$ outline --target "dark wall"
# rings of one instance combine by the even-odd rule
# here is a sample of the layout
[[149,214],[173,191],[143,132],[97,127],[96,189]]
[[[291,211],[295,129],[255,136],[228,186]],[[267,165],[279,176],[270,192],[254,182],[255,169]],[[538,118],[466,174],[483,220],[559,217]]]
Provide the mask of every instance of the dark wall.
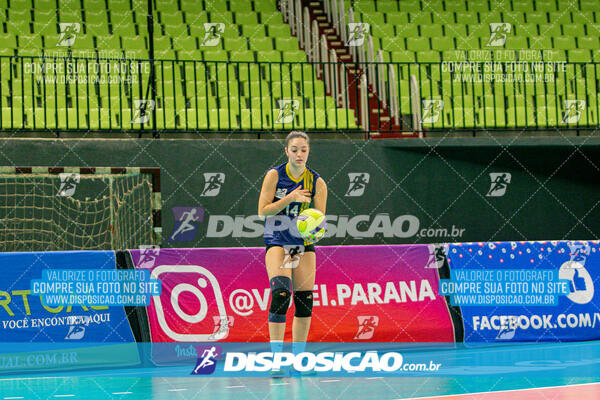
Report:
[[[538,138],[532,139],[509,138],[502,139],[454,139],[350,141],[326,140],[312,142],[309,166],[319,172],[328,184],[329,192],[327,214],[332,215],[330,227],[336,226],[334,237],[324,238],[320,244],[425,243],[464,241],[505,241],[559,239],[597,239],[600,235],[600,141],[596,138]],[[256,216],[258,196],[265,171],[270,167],[286,162],[282,142],[262,140],[86,140],[74,139],[52,140],[7,139],[0,141],[0,165],[71,166],[148,166],[161,168],[163,247],[197,247],[258,246],[263,243]],[[196,230],[187,234],[186,241],[169,241],[175,224],[172,207],[203,207],[203,219],[195,223]],[[204,196],[205,182],[204,173],[225,173],[225,179],[216,196]],[[492,185],[490,173],[510,173],[510,182],[502,196],[491,196],[489,192]],[[349,196],[349,173],[369,174],[368,182],[361,196]]]

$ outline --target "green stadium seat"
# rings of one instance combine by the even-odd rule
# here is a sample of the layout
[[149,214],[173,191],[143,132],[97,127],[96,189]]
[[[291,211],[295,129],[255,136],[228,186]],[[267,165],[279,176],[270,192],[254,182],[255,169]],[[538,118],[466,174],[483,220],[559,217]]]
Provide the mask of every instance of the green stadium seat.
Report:
[[250,38],[249,43],[251,49],[258,51],[270,51],[274,49],[273,44],[273,39],[270,37],[261,37],[257,38]]
[[594,37],[590,36],[586,37],[580,35],[577,39],[579,49],[588,49],[592,50],[596,49],[600,49],[600,45],[598,37]]
[[[291,30],[289,25],[281,24],[282,25],[276,24],[273,25],[268,25],[267,27],[269,36],[272,37],[287,37],[291,36]],[[254,32],[250,31],[249,33],[251,34]],[[246,32],[246,30],[243,31]]]
[[563,24],[570,24],[573,22],[571,17],[571,13],[563,10],[562,11],[558,11],[548,12],[548,16],[549,20],[550,23]]
[[252,7],[249,1],[231,1],[230,4],[231,11],[238,12],[248,12],[252,11]]
[[443,36],[443,33],[442,26],[437,24],[432,24],[428,25],[420,25],[419,30],[420,28],[420,34],[421,36],[430,37],[439,37]]
[[[398,13],[391,13],[386,15],[387,21],[388,24],[392,24],[393,25],[402,27],[402,28],[409,23],[408,18],[408,14],[404,13]],[[416,30],[417,26],[412,25]]]
[[381,25],[371,26],[371,31],[374,37],[382,38],[387,37],[393,37],[395,34],[395,30],[393,25],[385,24],[386,25]]
[[[195,37],[183,36],[184,37],[180,37],[172,38],[173,48],[176,50],[194,50],[198,48],[197,45],[197,40]],[[210,47],[205,47],[205,49],[210,49]]]
[[417,52],[417,60],[418,62],[429,63],[438,63],[441,61],[440,58],[440,53],[437,51],[433,50],[431,51],[427,51]]
[[184,12],[184,16],[186,23],[190,25],[203,24],[208,22],[208,15],[205,11],[194,9],[196,10],[192,10],[186,11]]
[[17,48],[17,44],[16,35],[11,33],[0,33],[0,42],[2,43],[2,47],[10,48],[11,49],[15,49]]
[[417,51],[422,51],[429,50],[430,48],[430,42],[429,38],[421,37],[410,37],[412,38],[407,38],[407,42],[406,40],[408,50]]
[[[535,3],[535,7],[536,11],[540,11],[551,12],[556,10],[556,5],[554,0],[536,0]],[[523,11],[527,11],[525,10],[520,10]]]
[[415,62],[415,53],[411,51],[395,51],[391,52],[391,58],[392,62],[399,62],[403,63],[408,62]]
[[299,45],[298,40],[294,37],[291,37],[287,38],[275,38],[276,49],[282,51],[299,51]]
[[437,50],[441,51],[448,50],[452,50],[456,48],[454,43],[454,39],[449,37],[436,37],[438,38],[433,38],[431,39],[432,47],[433,50]]
[[264,11],[260,13],[260,17],[259,19],[263,25],[264,24],[268,25],[271,24],[284,24],[282,12],[278,11]]
[[386,13],[395,12],[399,11],[397,2],[391,1],[380,1],[378,2],[377,3],[377,11],[379,12]]
[[529,40],[529,44],[531,49],[540,49],[538,50],[551,49],[552,47],[552,42],[550,37],[546,36],[541,36],[537,37],[530,37]]
[[208,51],[204,51],[204,60],[207,61],[228,61],[227,51],[217,50],[206,50]]
[[411,24],[421,25],[425,25],[432,24],[433,20],[430,12],[426,12],[424,11],[422,12],[410,13],[409,15],[409,19]]
[[370,13],[368,12],[375,13],[376,11],[375,1],[365,0],[361,0],[361,1],[354,4],[354,11],[357,12],[366,13]]
[[504,12],[502,13],[503,17],[503,22],[507,22],[513,24],[511,25],[516,26],[520,24],[525,23],[524,13],[519,11],[513,11],[511,12]]
[[230,53],[230,60],[233,62],[255,62],[253,52],[247,51],[233,51],[231,52]]
[[526,37],[534,36],[538,36],[538,25],[535,23],[521,23],[517,25],[512,27],[512,34],[520,36],[528,36]]
[[235,13],[235,20],[237,24],[257,24],[259,23],[257,14],[253,12],[239,12]]
[[298,50],[296,51],[286,51],[282,52],[284,62],[290,62],[294,63],[299,62],[307,62],[307,57],[305,52]]
[[555,49],[568,50],[574,49],[576,48],[575,39],[572,37],[554,37],[553,40]]
[[276,50],[271,50],[273,51],[262,51],[257,53],[257,61],[260,62],[280,62],[281,60],[281,54],[280,52]]
[[441,26],[448,24],[452,24],[456,23],[454,15],[454,12],[446,11],[435,11],[430,14],[432,14],[433,22]]
[[512,36],[507,38],[506,42],[504,47],[507,49],[529,49],[527,39],[526,37],[515,36]]
[[[541,12],[539,11],[535,11],[537,12],[530,12],[525,14],[526,21],[527,23],[546,24],[549,22],[547,17],[547,13],[545,11]],[[552,21],[550,22],[554,22],[556,21]]]
[[563,31],[567,36],[571,36],[578,37],[585,36],[585,26],[582,24],[566,24],[564,25],[563,26]]

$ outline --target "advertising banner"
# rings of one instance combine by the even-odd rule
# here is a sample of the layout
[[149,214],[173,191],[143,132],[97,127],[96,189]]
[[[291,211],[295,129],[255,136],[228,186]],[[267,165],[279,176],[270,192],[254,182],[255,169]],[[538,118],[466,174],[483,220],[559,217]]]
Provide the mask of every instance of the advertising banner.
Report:
[[440,281],[440,293],[449,296],[451,305],[460,307],[463,316],[465,342],[556,341],[593,340],[600,338],[600,297],[595,289],[600,271],[600,247],[598,241],[545,241],[539,242],[501,242],[452,244],[446,246],[451,279]]
[[[49,271],[68,270],[77,271],[92,270],[116,271],[114,251],[73,251],[71,252],[0,253],[0,266],[2,270],[0,296],[0,337],[3,342],[133,342],[134,338],[123,307],[67,305],[48,305],[43,295],[32,295],[32,282],[41,280]],[[46,286],[41,285],[34,288],[45,292]],[[69,280],[74,282],[78,275],[73,273]]]
[[[308,342],[455,342],[453,326],[445,298],[436,294],[439,280],[434,247],[426,245],[395,246],[320,246],[316,250],[317,263],[313,313]],[[148,311],[152,342],[268,342],[268,311],[270,299],[269,281],[265,266],[265,248],[212,248],[208,249],[153,249],[131,250],[134,265],[138,268],[152,270],[151,278],[162,281],[161,296],[153,296]],[[287,315],[286,337],[290,339],[294,308],[293,302]],[[282,268],[294,268],[294,259],[286,259]]]

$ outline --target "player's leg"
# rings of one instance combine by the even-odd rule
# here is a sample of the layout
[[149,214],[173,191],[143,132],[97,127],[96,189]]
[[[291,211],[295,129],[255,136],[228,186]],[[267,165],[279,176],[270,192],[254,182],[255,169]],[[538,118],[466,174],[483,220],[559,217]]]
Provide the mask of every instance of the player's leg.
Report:
[[286,313],[290,304],[292,295],[291,290],[291,270],[287,268],[281,268],[284,260],[284,251],[283,247],[275,246],[269,248],[266,252],[265,259],[271,292],[271,301],[269,309],[269,332],[271,341],[279,341],[283,342],[285,330]]
[[305,251],[300,259],[298,267],[292,270],[292,278],[294,293],[293,297],[295,308],[295,313],[293,323],[293,342],[302,344],[306,342],[310,326],[313,303],[313,289],[315,281],[316,261],[316,255],[314,251]]

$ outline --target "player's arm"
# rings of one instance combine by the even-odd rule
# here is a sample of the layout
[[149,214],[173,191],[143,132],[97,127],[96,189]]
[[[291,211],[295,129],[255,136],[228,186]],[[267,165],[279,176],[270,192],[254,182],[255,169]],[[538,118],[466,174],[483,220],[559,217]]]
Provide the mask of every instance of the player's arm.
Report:
[[310,192],[299,187],[278,201],[272,202],[276,192],[276,187],[278,179],[278,174],[275,169],[271,169],[267,173],[264,179],[259,199],[258,210],[258,216],[268,216],[277,214],[291,203],[295,201],[306,202],[310,202]]
[[319,210],[324,214],[326,214],[327,190],[327,186],[324,180],[320,176],[316,182],[314,200],[314,207]]

